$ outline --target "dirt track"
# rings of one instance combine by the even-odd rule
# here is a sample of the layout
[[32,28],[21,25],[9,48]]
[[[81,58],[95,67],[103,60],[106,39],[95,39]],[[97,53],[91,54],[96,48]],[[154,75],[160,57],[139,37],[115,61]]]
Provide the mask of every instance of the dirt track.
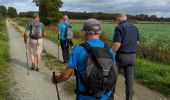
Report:
[[[7,21],[8,30],[9,36],[9,43],[11,58],[11,65],[13,80],[12,79],[13,85],[11,91],[14,100],[56,100],[57,98],[56,94],[55,87],[51,82],[50,80],[51,76],[51,72],[46,66],[43,61],[42,66],[40,72],[32,71],[31,70],[29,75],[28,76],[26,65],[25,48],[22,37],[21,36],[15,29],[15,28],[12,23]],[[168,100],[166,97],[157,92],[151,90],[143,86],[136,83],[135,84],[135,91],[134,100]],[[124,89],[124,80],[123,76],[119,75],[119,79],[116,88],[117,86],[116,91],[115,100],[125,100]],[[57,53],[57,45],[46,39],[44,39],[44,46],[46,49],[46,51],[56,57],[58,56]],[[74,100],[75,96],[68,96],[66,92],[62,89],[64,88],[62,84],[59,85],[59,90],[61,94],[61,100]],[[15,23],[15,27],[16,26],[22,31],[24,31],[24,28],[20,26]],[[60,60],[62,60],[61,55],[61,50],[60,53]],[[31,65],[30,62],[29,65]]]

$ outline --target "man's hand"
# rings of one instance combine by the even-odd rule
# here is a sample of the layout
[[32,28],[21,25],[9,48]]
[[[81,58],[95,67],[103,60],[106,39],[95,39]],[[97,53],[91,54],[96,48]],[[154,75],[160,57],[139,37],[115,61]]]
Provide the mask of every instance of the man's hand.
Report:
[[118,42],[114,42],[113,47],[112,47],[115,53],[116,52],[119,50],[119,49],[121,45],[122,44]]
[[56,84],[57,82],[57,77],[59,76],[52,76],[51,80],[52,82],[52,83]]
[[28,37],[28,36],[26,32],[25,32],[23,36],[24,38],[24,42],[26,45]]
[[27,44],[27,38],[24,38],[24,43]]
[[59,35],[60,35],[60,31],[57,31],[56,34]]
[[68,68],[66,68],[63,73],[58,76],[55,75],[55,72],[53,72],[53,74],[52,79],[51,77],[52,82],[56,84],[64,81],[68,79],[72,74],[74,69]]

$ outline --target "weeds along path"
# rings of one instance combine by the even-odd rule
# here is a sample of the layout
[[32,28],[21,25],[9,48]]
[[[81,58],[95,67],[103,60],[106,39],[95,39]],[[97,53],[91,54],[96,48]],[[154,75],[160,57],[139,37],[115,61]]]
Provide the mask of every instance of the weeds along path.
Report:
[[[134,99],[132,100],[170,100],[166,98],[166,97],[159,93],[147,88],[146,87],[136,83],[135,81],[135,90]],[[124,83],[124,79],[122,75],[119,75],[118,81],[117,83],[115,96],[115,100],[125,100],[124,90],[125,88]],[[58,57],[58,45],[46,39],[44,39],[44,46],[47,52],[55,57]],[[40,77],[39,80],[41,79],[42,81],[41,77],[45,77],[46,79],[40,84],[46,83],[50,84],[48,78],[47,79],[49,73],[45,74],[42,74],[46,72],[47,71],[38,73],[34,72],[31,72],[30,75],[32,76],[26,76],[26,79],[21,80],[21,82],[26,81],[31,84],[31,82],[29,82],[29,77],[33,76],[31,77],[35,78]],[[67,88],[62,85],[58,86],[63,89],[63,90],[60,90],[65,93],[65,97],[67,97],[62,99],[63,100],[74,100],[74,96],[73,98],[70,98],[66,96],[67,92],[62,88]],[[17,23],[11,22],[16,27],[22,32],[24,31],[24,27],[18,25]],[[54,93],[56,93],[53,86],[50,85],[52,89],[46,88],[48,89],[48,92],[52,93],[52,94],[46,94],[46,96],[49,96],[53,94],[54,91]],[[22,55],[21,53],[25,49],[21,49],[23,50],[18,55],[22,56],[23,59],[19,59],[24,62],[25,60],[24,52]],[[22,73],[26,75],[26,68],[23,68],[23,65],[21,69],[25,70]],[[60,60],[62,60],[61,53],[61,48],[60,51],[59,56]],[[36,88],[39,89],[35,91],[38,91],[41,86],[37,86]],[[8,23],[8,27],[13,27],[13,26]],[[17,40],[18,42],[16,43],[21,43],[22,40]],[[73,86],[69,86],[69,82],[65,82],[68,84],[68,88]],[[44,66],[43,68],[47,70],[44,64]],[[45,99],[48,100],[53,100],[54,98],[52,99]],[[32,79],[33,82],[36,79]],[[15,30],[12,28],[12,32],[13,31]],[[29,92],[29,90],[27,94],[31,93]],[[13,32],[11,33],[15,34]],[[30,99],[33,100],[35,99]],[[20,37],[19,39],[21,39]],[[27,87],[29,87],[28,85]],[[23,90],[22,92],[24,92]],[[41,100],[43,100],[42,98]]]

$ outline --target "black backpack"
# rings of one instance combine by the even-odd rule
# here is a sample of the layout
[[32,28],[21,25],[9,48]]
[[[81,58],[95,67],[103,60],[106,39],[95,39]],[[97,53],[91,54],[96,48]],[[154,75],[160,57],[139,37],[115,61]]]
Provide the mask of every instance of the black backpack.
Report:
[[84,75],[80,75],[76,70],[76,76],[80,77],[81,82],[84,84],[85,88],[85,92],[79,91],[76,92],[77,94],[82,95],[89,95],[94,96],[99,98],[103,95],[104,95],[106,91],[111,90],[113,89],[115,84],[116,84],[118,72],[116,64],[114,64],[113,57],[110,51],[110,49],[106,44],[104,48],[92,47],[87,43],[84,43],[80,45],[82,46],[87,50],[89,54],[87,63],[86,68],[86,73]]

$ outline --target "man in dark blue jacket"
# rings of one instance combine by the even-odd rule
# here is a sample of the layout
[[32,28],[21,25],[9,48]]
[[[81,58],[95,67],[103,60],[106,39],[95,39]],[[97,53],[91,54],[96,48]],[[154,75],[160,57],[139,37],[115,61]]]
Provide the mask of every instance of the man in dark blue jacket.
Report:
[[133,87],[134,77],[136,58],[137,47],[137,43],[139,40],[139,32],[136,26],[135,26],[131,23],[127,21],[127,17],[126,14],[122,13],[121,13],[116,16],[116,21],[118,25],[115,29],[115,33],[113,41],[113,48],[116,53],[116,59],[118,63],[119,72],[122,67],[124,70],[125,81],[126,87],[126,100],[132,100],[133,94],[134,94]]

